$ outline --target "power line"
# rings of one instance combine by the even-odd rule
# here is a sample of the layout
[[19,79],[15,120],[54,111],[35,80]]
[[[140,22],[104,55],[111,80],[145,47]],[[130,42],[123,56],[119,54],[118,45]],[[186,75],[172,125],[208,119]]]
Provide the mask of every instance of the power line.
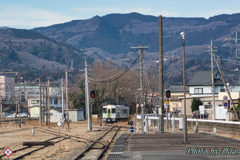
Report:
[[114,81],[122,77],[125,73],[129,71],[130,69],[136,62],[140,56],[139,55],[134,58],[136,59],[133,59],[131,63],[124,71],[124,72],[114,79],[109,80],[107,80],[116,76],[121,72],[123,71],[120,71],[113,75],[104,79],[97,79],[89,77],[90,80],[98,82],[106,83]]

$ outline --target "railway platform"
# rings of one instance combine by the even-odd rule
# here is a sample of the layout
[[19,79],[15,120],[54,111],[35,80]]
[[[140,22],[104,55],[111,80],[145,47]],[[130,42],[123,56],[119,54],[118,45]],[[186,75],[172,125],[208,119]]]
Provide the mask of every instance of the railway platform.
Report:
[[136,160],[184,160],[198,159],[200,160],[215,159],[240,159],[240,141],[232,139],[214,135],[201,133],[194,133],[188,134],[188,143],[183,143],[183,133],[165,133],[159,134],[133,134],[128,136],[124,142],[124,148],[120,151],[116,152],[112,151],[109,155],[107,159],[109,160],[113,159]]

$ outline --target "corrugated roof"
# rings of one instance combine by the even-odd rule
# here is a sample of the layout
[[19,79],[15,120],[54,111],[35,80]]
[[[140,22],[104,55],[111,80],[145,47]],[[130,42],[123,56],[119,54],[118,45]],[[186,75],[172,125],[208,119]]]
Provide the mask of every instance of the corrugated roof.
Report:
[[[211,77],[211,71],[196,71],[191,80],[189,81],[187,85],[190,86],[210,86],[212,84]],[[218,71],[214,71],[214,85],[217,86],[222,86],[224,85],[222,79],[218,78],[216,78],[216,75],[220,73]]]

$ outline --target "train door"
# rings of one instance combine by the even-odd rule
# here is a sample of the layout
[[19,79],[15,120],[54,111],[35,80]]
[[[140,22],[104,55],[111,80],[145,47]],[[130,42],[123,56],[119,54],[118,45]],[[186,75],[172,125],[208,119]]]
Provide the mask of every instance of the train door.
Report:
[[111,109],[109,107],[107,110],[107,117],[110,118],[111,114]]

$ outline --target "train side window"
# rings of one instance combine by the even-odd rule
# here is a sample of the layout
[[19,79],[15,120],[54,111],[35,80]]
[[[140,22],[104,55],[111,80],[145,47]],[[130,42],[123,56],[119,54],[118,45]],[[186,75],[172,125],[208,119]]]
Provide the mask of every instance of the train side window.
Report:
[[112,108],[112,113],[116,113],[116,109],[114,108]]
[[107,108],[103,108],[103,113],[107,113]]
[[125,109],[124,108],[123,113],[127,113],[127,109]]

